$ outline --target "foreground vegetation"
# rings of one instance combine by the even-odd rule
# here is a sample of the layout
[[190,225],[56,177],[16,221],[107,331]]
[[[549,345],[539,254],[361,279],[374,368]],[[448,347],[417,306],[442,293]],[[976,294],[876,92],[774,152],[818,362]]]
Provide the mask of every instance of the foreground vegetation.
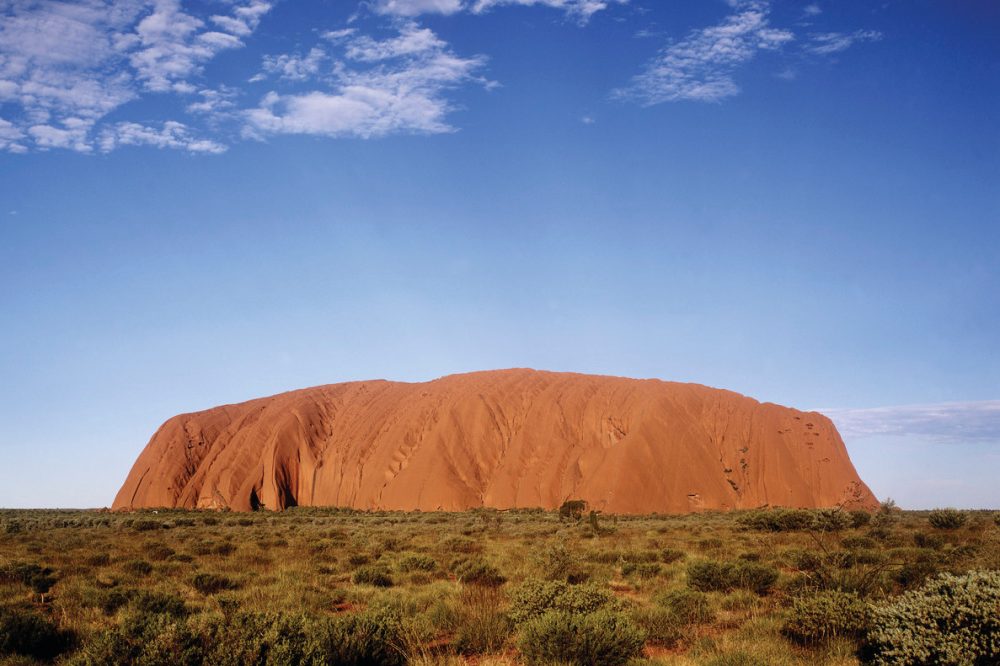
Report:
[[1000,517],[986,512],[900,512],[889,502],[873,515],[859,512],[779,510],[675,516],[603,516],[570,502],[560,512],[479,510],[463,513],[400,513],[298,508],[278,513],[0,511],[0,664],[398,664],[708,664],[719,666],[790,664],[1000,664]]

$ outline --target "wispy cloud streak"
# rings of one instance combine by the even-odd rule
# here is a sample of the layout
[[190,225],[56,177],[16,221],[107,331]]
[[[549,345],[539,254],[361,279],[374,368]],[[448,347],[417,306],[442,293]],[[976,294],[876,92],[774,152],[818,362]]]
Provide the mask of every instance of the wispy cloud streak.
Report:
[[716,25],[693,31],[680,41],[668,45],[648,64],[643,72],[633,78],[629,86],[616,92],[617,97],[633,100],[647,106],[667,102],[685,100],[707,102],[716,102],[740,93],[740,89],[733,77],[733,72],[760,52],[777,50],[796,37],[789,31],[774,28],[769,25],[767,2],[738,3],[735,12]]
[[930,439],[947,443],[1000,442],[1000,400],[944,403],[924,405],[911,405],[856,409],[826,409],[818,410],[832,419],[845,438],[858,438],[876,436],[910,436]]

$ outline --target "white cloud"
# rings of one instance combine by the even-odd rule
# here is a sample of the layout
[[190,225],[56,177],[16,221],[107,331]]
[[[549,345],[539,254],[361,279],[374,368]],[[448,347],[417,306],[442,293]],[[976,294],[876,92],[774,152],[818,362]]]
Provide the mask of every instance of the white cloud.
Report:
[[21,142],[25,135],[23,131],[7,120],[0,118],[0,150],[6,150],[12,152],[23,152],[27,149]]
[[739,66],[755,57],[758,52],[776,50],[795,38],[791,32],[770,27],[768,19],[768,6],[765,2],[736,3],[737,11],[717,25],[693,31],[680,41],[668,45],[647,65],[645,71],[635,77],[627,88],[615,92],[617,96],[634,100],[646,105],[683,100],[714,102],[738,94],[740,90],[732,76],[733,71]]
[[909,436],[926,438],[942,442],[965,443],[976,441],[991,441],[1000,443],[1000,400],[963,402],[856,409],[831,409],[819,410],[833,420],[845,438],[858,438],[874,436]]
[[216,154],[225,152],[226,147],[214,141],[193,137],[187,125],[174,121],[167,121],[158,128],[131,122],[123,122],[107,127],[103,130],[99,139],[99,145],[102,152],[108,152],[120,146],[151,146],[159,148],[169,148],[186,150],[195,153],[211,153]]
[[831,55],[843,51],[860,42],[870,42],[882,40],[882,32],[871,30],[858,30],[852,33],[827,32],[811,35],[810,42],[805,46],[809,52],[820,55]]
[[253,77],[251,81],[263,80],[267,74],[276,75],[280,78],[295,81],[302,81],[313,77],[318,73],[322,62],[326,57],[325,51],[314,46],[305,56],[294,54],[284,54],[276,56],[265,56],[262,63],[263,72]]
[[334,42],[339,42],[356,33],[356,29],[352,28],[346,28],[342,29],[334,30],[323,32],[321,36],[325,39]]
[[409,17],[432,13],[443,14],[452,14],[462,10],[462,0],[376,0],[374,8],[377,13]]
[[95,129],[106,114],[141,96],[144,90],[192,93],[199,88],[189,80],[200,74],[202,67],[219,52],[243,45],[239,37],[253,30],[270,5],[259,0],[231,4],[231,16],[212,19],[225,31],[206,29],[203,21],[184,11],[178,0],[76,0],[72,2],[40,0],[32,2],[0,2],[0,98],[10,110],[4,120],[20,134],[17,140],[2,139],[0,149],[22,151],[30,147],[71,149],[86,152],[93,148]]
[[486,12],[496,7],[508,5],[529,6],[542,6],[560,10],[584,23],[594,14],[607,8],[613,4],[625,4],[629,0],[375,0],[374,9],[376,13],[407,17],[414,17],[424,14],[441,14],[448,15],[463,11],[468,11],[478,14]]
[[474,0],[470,9],[475,13],[481,13],[498,6],[508,5],[531,6],[543,6],[561,10],[574,17],[582,23],[587,22],[593,14],[606,9],[613,4],[625,4],[629,0]]
[[223,30],[239,37],[246,37],[253,33],[259,25],[261,19],[272,7],[271,3],[260,0],[252,0],[246,4],[235,8],[232,16],[215,15],[210,19]]
[[236,91],[226,86],[222,86],[217,89],[200,89],[197,94],[202,100],[190,103],[185,108],[188,113],[197,114],[202,114],[217,117],[232,112],[236,105],[234,101]]
[[59,148],[70,149],[80,152],[90,152],[92,148],[86,138],[93,123],[80,119],[72,118],[65,120],[62,127],[58,127],[45,124],[31,126],[26,132],[34,139],[36,145],[41,148]]
[[407,56],[415,56],[431,51],[441,51],[446,47],[446,43],[442,40],[430,29],[418,27],[415,23],[407,23],[401,28],[398,36],[386,40],[378,41],[366,36],[358,37],[349,43],[346,50],[347,57],[351,59],[366,62],[373,62],[392,59]]
[[807,5],[803,8],[803,13],[807,16],[816,16],[822,13],[822,9],[816,2],[811,4]]
[[398,36],[378,42],[364,35],[349,41],[345,47],[345,54],[352,63],[337,63],[332,89],[287,95],[270,92],[262,100],[258,107],[247,112],[246,135],[256,137],[279,133],[310,134],[338,137],[348,136],[368,138],[397,133],[440,133],[454,131],[445,118],[454,108],[445,95],[446,91],[462,84],[472,82],[487,83],[474,74],[485,63],[482,57],[463,58],[451,52],[446,43],[430,31],[409,23],[399,26]]
[[[242,46],[242,41],[233,34],[204,30],[204,22],[182,10],[179,0],[154,0],[154,10],[140,21],[134,33],[137,47],[130,55],[130,62],[146,89],[156,92],[174,91],[181,92],[191,92],[193,88],[187,79],[200,73],[203,65],[221,51]],[[231,25],[247,26],[244,22],[234,19],[238,23]]]

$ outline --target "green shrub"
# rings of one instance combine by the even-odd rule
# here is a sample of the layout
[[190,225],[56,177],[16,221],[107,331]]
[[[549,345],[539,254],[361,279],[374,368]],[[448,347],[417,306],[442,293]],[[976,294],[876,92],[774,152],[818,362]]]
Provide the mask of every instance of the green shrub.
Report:
[[975,571],[960,576],[942,574],[919,589],[908,592],[875,609],[867,642],[862,652],[863,662],[882,666],[967,665],[982,666],[1000,663],[1000,571]]
[[855,510],[848,512],[851,519],[851,526],[856,529],[866,526],[871,522],[872,516],[868,511],[860,510]]
[[141,520],[137,520],[132,523],[132,528],[137,531],[150,531],[162,529],[163,525],[159,520],[142,519]]
[[870,608],[856,594],[830,590],[817,592],[794,600],[788,616],[782,628],[782,633],[794,642],[804,645],[814,645],[836,637],[861,638],[870,622]]
[[711,622],[714,617],[707,595],[699,591],[687,589],[678,589],[665,594],[659,595],[654,598],[655,603],[667,609],[680,621],[685,624],[699,624]]
[[861,536],[853,536],[842,539],[841,544],[843,547],[851,550],[866,549],[873,549],[877,547],[877,545],[875,541],[869,537]]
[[526,624],[523,628],[519,645],[522,654],[529,664],[548,664],[555,662],[577,666],[622,666],[632,658],[640,656],[646,637],[645,633],[624,613],[608,610],[600,610],[590,614],[579,614],[556,611],[550,611]]
[[650,644],[665,647],[673,647],[683,636],[684,623],[670,610],[661,606],[655,606],[648,607],[640,607],[631,611],[632,620],[646,633],[647,640]]
[[730,565],[713,560],[697,560],[689,563],[687,567],[687,581],[690,588],[704,592],[713,591],[723,591],[732,588],[732,570]]
[[456,553],[469,554],[478,553],[483,550],[483,546],[475,540],[466,537],[458,536],[452,536],[442,539],[441,546],[444,551],[450,553]]
[[802,509],[780,509],[776,509],[752,511],[740,516],[739,521],[743,526],[756,530],[778,532],[804,530],[814,528],[815,518],[812,512]]
[[353,582],[357,584],[370,585],[377,587],[392,587],[394,582],[389,571],[384,565],[378,564],[361,566],[355,572],[352,578]]
[[688,587],[704,592],[713,591],[726,591],[736,588],[748,589],[760,594],[766,594],[777,580],[779,574],[775,567],[757,562],[742,560],[732,563],[720,562],[711,560],[692,561],[687,568]]
[[109,565],[111,560],[109,554],[105,553],[101,553],[97,554],[91,555],[83,559],[84,564],[90,567],[100,567]]
[[150,560],[157,561],[162,561],[166,560],[175,554],[175,551],[171,548],[161,543],[150,543],[145,546],[144,551],[146,555]]
[[374,608],[361,613],[354,613],[339,617],[325,625],[325,634],[321,634],[321,639],[316,642],[321,650],[319,658],[314,658],[313,663],[322,664],[335,664],[339,666],[403,666],[407,661],[401,649],[403,644],[402,625],[399,615],[391,610],[382,608]]
[[501,651],[512,633],[512,622],[503,608],[503,594],[497,587],[472,586],[463,590],[460,599],[454,643],[455,650],[462,654],[487,654]]
[[39,594],[46,594],[58,581],[53,569],[30,563],[12,563],[0,569],[0,582],[14,582],[23,584]]
[[564,543],[557,543],[543,549],[534,559],[536,566],[543,572],[545,577],[551,580],[561,580],[565,581],[578,580],[584,573],[579,564],[575,555],[568,549]]
[[72,635],[59,629],[54,622],[30,608],[10,607],[0,607],[0,655],[18,655],[27,656],[42,660],[51,660],[69,648],[72,641]]
[[182,598],[176,595],[164,592],[117,588],[108,590],[101,590],[96,599],[96,604],[107,615],[112,615],[123,607],[128,606],[138,612],[145,614],[155,614],[160,613],[178,617],[186,616],[188,611]]
[[204,595],[211,595],[222,591],[234,589],[237,587],[236,583],[225,575],[207,572],[200,572],[194,576],[192,583],[195,588]]
[[437,562],[430,556],[423,554],[410,553],[401,558],[398,564],[400,571],[405,572],[420,571],[429,572],[434,571],[437,567]]
[[660,553],[660,558],[664,564],[669,564],[678,561],[686,557],[685,552],[679,549],[667,548]]
[[164,614],[127,613],[120,623],[111,628],[98,631],[90,635],[78,652],[74,653],[68,663],[72,666],[198,666],[205,661],[205,651],[203,641],[190,627],[185,620]]
[[778,579],[779,573],[777,569],[770,565],[756,562],[738,561],[732,569],[732,578],[734,587],[750,590],[760,595],[766,594]]
[[205,629],[205,641],[208,646],[205,663],[215,666],[240,666],[244,664],[274,664],[289,665],[306,663],[326,653],[327,625],[300,614],[268,613],[238,613],[232,617],[218,620]]
[[498,587],[502,585],[506,582],[506,578],[501,574],[497,568],[488,563],[478,559],[474,559],[463,562],[456,567],[455,571],[456,575],[461,582],[467,585],[474,585],[486,587]]
[[592,584],[571,585],[561,581],[549,581],[527,580],[510,591],[510,617],[517,625],[539,617],[549,611],[559,611],[575,614],[591,613],[604,608],[618,608],[618,603],[613,593],[608,589]]
[[135,559],[126,562],[121,565],[122,570],[131,575],[141,577],[149,575],[153,570],[153,565],[147,561],[139,559]]
[[949,509],[937,509],[930,512],[928,516],[928,521],[933,528],[946,530],[953,530],[962,527],[967,521],[967,514],[959,510],[947,508]]
[[623,564],[621,571],[623,576],[635,576],[642,579],[654,578],[660,574],[661,570],[661,564],[654,562],[640,563],[627,562]]
[[832,532],[844,530],[852,526],[852,517],[847,513],[838,509],[826,509],[815,512],[814,517],[814,528],[821,531]]
[[913,534],[914,544],[920,548],[939,549],[945,544],[945,538],[940,534],[928,534],[921,532],[917,532]]
[[348,556],[348,561],[349,565],[353,568],[359,567],[368,564],[370,561],[370,556],[364,553],[354,553]]

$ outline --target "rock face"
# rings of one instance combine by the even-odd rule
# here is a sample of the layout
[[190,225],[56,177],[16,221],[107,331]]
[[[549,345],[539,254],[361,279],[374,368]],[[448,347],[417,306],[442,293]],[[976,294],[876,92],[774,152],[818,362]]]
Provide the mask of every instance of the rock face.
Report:
[[152,507],[282,509],[297,505],[409,510],[462,510],[474,507],[557,507],[567,499],[584,499],[594,508],[613,513],[679,512],[771,506],[804,507],[873,507],[877,501],[855,471],[833,422],[822,415],[759,402],[736,393],[692,384],[528,370],[504,370],[449,376],[425,383],[374,381],[344,383],[305,389],[171,418],[151,437],[113,503],[116,509]]

